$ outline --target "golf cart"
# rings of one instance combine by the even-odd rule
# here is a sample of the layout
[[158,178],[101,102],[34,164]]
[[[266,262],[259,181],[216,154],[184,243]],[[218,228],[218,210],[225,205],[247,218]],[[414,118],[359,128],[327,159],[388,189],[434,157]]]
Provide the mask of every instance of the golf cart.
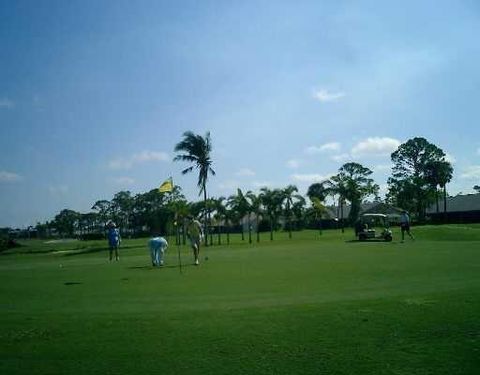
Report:
[[368,213],[360,216],[355,225],[355,230],[356,236],[360,241],[373,240],[383,240],[387,242],[392,241],[392,232],[389,228],[389,225],[387,215],[383,214]]

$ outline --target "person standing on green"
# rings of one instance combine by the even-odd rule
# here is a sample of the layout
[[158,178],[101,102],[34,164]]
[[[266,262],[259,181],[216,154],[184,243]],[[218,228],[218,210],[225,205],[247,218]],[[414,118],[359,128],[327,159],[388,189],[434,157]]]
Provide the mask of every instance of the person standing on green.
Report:
[[406,231],[408,235],[409,235],[412,240],[414,240],[414,236],[411,234],[410,229],[410,218],[407,212],[408,211],[402,211],[400,218],[401,230],[402,239],[401,242],[404,242],[404,236]]
[[194,257],[194,264],[199,266],[199,258],[200,246],[203,236],[201,224],[199,221],[190,216],[188,221],[187,228],[187,235],[189,239],[193,251]]
[[115,252],[115,258],[117,262],[119,259],[119,255],[118,251],[120,244],[121,240],[119,230],[116,226],[114,222],[110,221],[107,224],[107,236],[109,247],[109,260],[112,261],[113,257],[113,252]]

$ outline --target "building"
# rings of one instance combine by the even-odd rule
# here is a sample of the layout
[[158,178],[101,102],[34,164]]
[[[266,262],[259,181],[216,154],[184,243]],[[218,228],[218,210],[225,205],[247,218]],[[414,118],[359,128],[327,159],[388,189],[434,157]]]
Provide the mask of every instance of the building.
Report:
[[439,212],[437,212],[436,204],[432,204],[426,211],[427,216],[435,223],[440,223],[444,222],[453,223],[473,223],[480,222],[480,193],[475,194],[459,195],[452,197],[447,197],[446,208],[446,212],[444,212],[443,202],[440,202],[439,207]]

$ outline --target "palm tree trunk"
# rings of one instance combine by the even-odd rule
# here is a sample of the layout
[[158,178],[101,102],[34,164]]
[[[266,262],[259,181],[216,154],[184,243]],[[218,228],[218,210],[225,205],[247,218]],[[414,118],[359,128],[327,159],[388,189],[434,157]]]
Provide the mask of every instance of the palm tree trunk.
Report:
[[289,229],[289,239],[293,238],[292,237],[292,230],[291,226],[292,228],[291,216],[289,215],[288,223]]
[[436,205],[436,212],[438,215],[439,211],[439,196],[437,187],[435,187],[435,191]]
[[444,195],[443,193],[444,197],[444,221],[446,224],[447,220],[447,198],[446,183],[443,188],[444,188]]
[[344,232],[344,227],[343,210],[343,200],[341,199],[339,204],[340,204],[341,222],[341,228],[343,234]]
[[208,235],[207,216],[207,195],[205,183],[203,184],[204,200],[204,243],[207,248],[208,246]]
[[259,228],[258,215],[256,217],[256,226],[257,242],[260,242]]
[[249,217],[248,215],[248,222],[249,238],[249,242],[251,245],[252,241],[251,228],[250,213],[248,213]]
[[228,219],[226,221],[227,237],[227,245],[231,244],[230,243],[230,225],[229,225],[230,223]]
[[270,240],[273,241],[273,217],[270,217]]

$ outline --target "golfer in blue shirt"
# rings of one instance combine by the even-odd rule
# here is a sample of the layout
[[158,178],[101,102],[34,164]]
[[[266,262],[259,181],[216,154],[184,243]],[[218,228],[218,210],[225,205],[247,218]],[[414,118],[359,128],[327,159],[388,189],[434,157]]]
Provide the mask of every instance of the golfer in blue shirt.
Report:
[[119,230],[116,226],[114,222],[110,221],[107,224],[108,231],[107,232],[107,237],[109,245],[109,260],[112,261],[113,255],[114,250],[115,252],[115,258],[117,262],[119,259],[119,255],[118,251],[120,244],[121,240]]

